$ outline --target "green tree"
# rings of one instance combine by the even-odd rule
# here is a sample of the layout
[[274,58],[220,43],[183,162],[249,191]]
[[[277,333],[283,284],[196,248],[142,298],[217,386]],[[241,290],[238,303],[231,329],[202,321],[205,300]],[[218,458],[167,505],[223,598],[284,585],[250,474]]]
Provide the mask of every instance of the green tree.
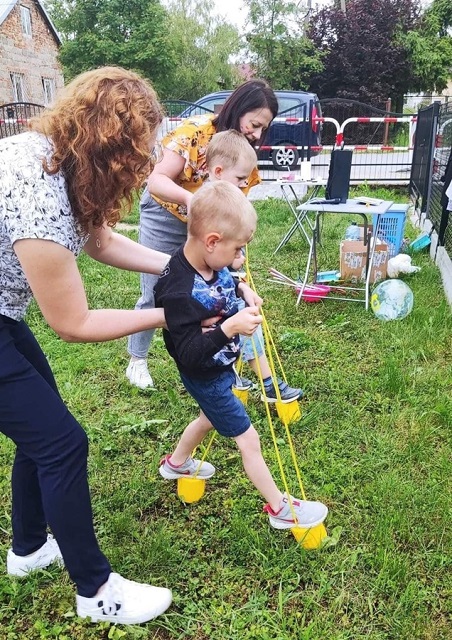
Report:
[[158,0],[53,0],[47,4],[50,14],[61,36],[63,42],[60,52],[60,58],[67,81],[84,70],[108,64],[118,65],[139,71],[152,81],[157,91],[162,95],[167,92],[171,81],[171,74],[176,62],[175,54],[170,45],[167,27],[167,13]]
[[321,98],[338,97],[359,100],[384,108],[387,98],[391,97],[394,110],[402,111],[404,94],[410,89],[413,83],[413,71],[409,53],[402,35],[418,29],[419,0],[348,0],[346,13],[336,8],[324,9],[310,19],[309,34],[316,46],[324,55],[324,70],[312,77],[311,88],[318,93]]
[[324,70],[312,77],[311,88],[322,97],[341,97],[369,102],[383,108],[388,97],[392,98],[393,110],[402,111],[404,94],[413,91],[442,91],[451,75],[452,39],[448,32],[452,22],[452,2],[448,0],[435,0],[422,14],[419,0],[347,0],[347,10],[345,14],[336,7],[322,10],[310,20],[309,34],[316,46],[324,55]]
[[177,62],[173,67],[171,84],[173,88],[170,97],[188,100],[195,100],[205,94],[223,88],[234,88],[239,82],[237,71],[231,61],[231,56],[238,54],[241,46],[239,33],[233,25],[222,22],[220,18],[213,16],[209,0],[173,0],[168,6],[169,19],[168,24],[168,37]]
[[274,89],[290,89],[299,90],[306,89],[313,74],[321,71],[323,67],[320,52],[306,36],[304,30],[304,16],[298,9],[299,3],[289,2],[285,0],[244,0],[249,9],[249,22],[250,30],[247,35],[247,40],[257,74],[266,79]]
[[452,25],[452,3],[448,0],[433,0],[430,6],[426,9],[425,16],[428,18],[435,18],[439,27],[439,36],[451,35],[450,32]]
[[440,92],[445,89],[452,76],[452,39],[450,32],[452,25],[452,0],[433,0],[432,4],[428,7],[423,15],[419,30],[401,34],[401,39],[405,44],[411,60],[413,72],[413,82],[410,90],[420,92]]

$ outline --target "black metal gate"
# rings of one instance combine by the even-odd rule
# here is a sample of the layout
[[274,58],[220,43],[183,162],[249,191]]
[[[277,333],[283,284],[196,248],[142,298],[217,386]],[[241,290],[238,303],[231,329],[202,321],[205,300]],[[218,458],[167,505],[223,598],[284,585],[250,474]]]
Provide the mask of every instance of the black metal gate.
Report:
[[416,210],[424,214],[429,209],[429,200],[432,182],[431,178],[435,170],[434,161],[434,154],[440,107],[440,103],[436,102],[426,108],[419,110],[418,115],[410,178],[409,192],[415,203]]
[[441,104],[436,102],[438,112],[436,124],[433,130],[435,141],[435,147],[433,157],[431,174],[428,175],[429,187],[429,195],[426,212],[438,235],[438,245],[446,248],[448,255],[452,258],[452,217],[447,208],[448,200],[444,192],[452,178],[452,103]]
[[16,102],[7,104],[0,105],[0,138],[11,136],[27,130],[29,118],[39,114],[44,108],[45,106],[27,102]]

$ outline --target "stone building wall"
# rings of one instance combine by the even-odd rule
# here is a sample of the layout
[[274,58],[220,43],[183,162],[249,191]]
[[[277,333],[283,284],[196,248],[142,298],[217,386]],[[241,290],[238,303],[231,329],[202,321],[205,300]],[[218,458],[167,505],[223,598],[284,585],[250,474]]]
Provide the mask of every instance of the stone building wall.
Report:
[[[55,90],[63,86],[64,82],[61,68],[57,59],[58,49],[58,42],[50,26],[34,0],[19,0],[0,26],[0,105],[14,101],[14,97],[11,74],[22,74],[24,80],[25,100],[43,105],[45,101],[43,78],[52,80]],[[30,8],[32,36],[25,35],[22,31],[21,5]]]

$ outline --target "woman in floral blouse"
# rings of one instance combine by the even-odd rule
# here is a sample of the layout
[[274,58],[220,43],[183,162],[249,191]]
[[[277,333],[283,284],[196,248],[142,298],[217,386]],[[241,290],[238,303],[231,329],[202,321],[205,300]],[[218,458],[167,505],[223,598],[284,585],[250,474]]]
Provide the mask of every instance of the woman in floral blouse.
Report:
[[[140,204],[140,243],[150,248],[167,253],[173,253],[187,238],[186,219],[190,201],[193,195],[208,177],[205,162],[206,148],[215,132],[234,129],[245,135],[251,145],[258,147],[263,143],[266,131],[278,111],[277,99],[273,91],[264,80],[257,79],[246,82],[239,86],[226,101],[218,115],[195,116],[184,121],[163,139],[163,159],[150,176]],[[126,374],[131,383],[140,388],[148,388],[154,385],[147,366],[147,356],[154,330],[150,329],[129,336],[128,350],[131,357]],[[141,295],[135,309],[154,309],[154,288],[158,277],[145,273],[141,273]],[[245,194],[261,180],[256,168],[241,186]]]
[[[107,67],[81,74],[69,84],[53,106],[45,110],[32,126],[32,131],[0,140],[0,430],[17,445],[12,474],[12,546],[7,555],[7,574],[20,577],[54,563],[64,564],[77,588],[77,614],[87,619],[120,623],[141,623],[157,616],[171,604],[171,591],[166,588],[133,582],[113,572],[95,537],[87,475],[88,436],[61,398],[48,361],[23,318],[33,297],[48,324],[60,337],[69,342],[101,342],[125,336],[136,331],[164,325],[163,310],[90,309],[75,257],[83,250],[94,260],[119,268],[141,272],[160,273],[169,256],[140,245],[112,230],[125,200],[128,204],[158,159],[154,144],[163,113],[153,88],[135,73],[118,68]],[[49,525],[55,537],[46,532]]]

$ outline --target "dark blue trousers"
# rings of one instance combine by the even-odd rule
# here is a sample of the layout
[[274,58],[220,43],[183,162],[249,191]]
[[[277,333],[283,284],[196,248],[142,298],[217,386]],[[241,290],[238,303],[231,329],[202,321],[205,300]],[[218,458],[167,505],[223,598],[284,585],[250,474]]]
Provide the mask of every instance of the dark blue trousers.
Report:
[[60,547],[69,575],[76,585],[79,594],[91,598],[108,578],[112,568],[100,550],[94,533],[91,503],[87,479],[87,465],[88,443],[86,433],[68,410],[58,392],[54,378],[45,356],[25,322],[16,322],[0,314],[0,431],[13,440],[17,447],[12,474],[12,510],[13,552],[23,556],[32,553],[45,543],[47,536],[46,530],[49,525]]

